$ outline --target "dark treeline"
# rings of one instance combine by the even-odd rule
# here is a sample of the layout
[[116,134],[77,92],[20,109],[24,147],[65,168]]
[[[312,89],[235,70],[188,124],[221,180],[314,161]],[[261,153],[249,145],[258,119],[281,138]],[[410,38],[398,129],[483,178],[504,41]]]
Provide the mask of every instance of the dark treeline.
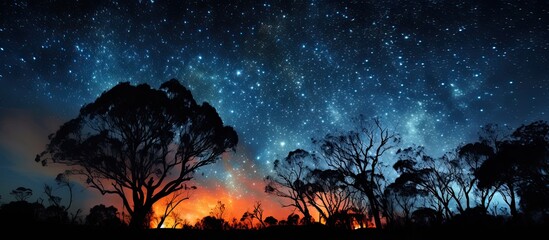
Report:
[[[29,202],[34,190],[20,186],[9,193],[16,200],[0,206],[0,226],[24,226],[58,233],[58,230],[116,234],[140,233],[139,237],[161,238],[156,233],[174,237],[203,238],[208,234],[220,233],[225,238],[289,239],[305,232],[313,232],[320,237],[338,238],[360,234],[387,239],[415,238],[436,237],[437,230],[453,229],[456,234],[467,235],[462,229],[491,229],[503,236],[512,230],[547,226],[549,214],[549,124],[545,121],[535,121],[513,129],[490,123],[480,128],[477,141],[462,144],[441,156],[430,156],[423,146],[402,146],[400,135],[384,125],[379,118],[354,117],[354,127],[346,131],[334,132],[311,140],[311,149],[295,149],[282,159],[274,160],[272,173],[265,177],[265,191],[274,197],[281,198],[295,211],[284,220],[266,216],[260,200],[250,210],[243,213],[241,218],[225,219],[223,202],[219,202],[209,214],[193,224],[181,218],[177,209],[196,187],[187,185],[197,170],[218,160],[221,154],[234,149],[238,142],[238,136],[232,127],[224,125],[215,108],[207,103],[197,104],[191,93],[173,78],[156,90],[145,84],[134,86],[124,82],[105,92],[94,102],[83,106],[78,116],[62,125],[59,130],[49,136],[49,142],[44,151],[38,154],[35,160],[43,165],[60,164],[69,167],[55,179],[58,185],[68,189],[69,197],[64,205],[51,186],[45,185],[43,192],[47,198]],[[87,185],[103,194],[119,196],[124,205],[123,215],[114,206],[96,205],[84,216],[81,210],[70,211],[72,199],[71,175],[85,176]],[[151,207],[160,200],[166,200],[165,210],[154,214]]]
[[[400,147],[400,138],[398,134],[383,126],[379,119],[367,119],[361,116],[356,119],[356,128],[345,132],[331,133],[320,139],[313,139],[313,145],[317,147],[309,151],[299,149],[289,152],[286,158],[274,162],[274,174],[266,177],[266,191],[276,196],[290,199],[290,206],[294,207],[302,214],[304,222],[321,222],[329,226],[351,228],[355,227],[396,228],[411,226],[437,226],[453,224],[478,225],[504,225],[529,226],[546,224],[549,219],[549,124],[545,121],[537,121],[512,129],[494,124],[487,124],[479,129],[477,141],[463,144],[439,157],[434,157],[425,152],[424,146]],[[318,220],[311,215],[310,208],[320,213]]]

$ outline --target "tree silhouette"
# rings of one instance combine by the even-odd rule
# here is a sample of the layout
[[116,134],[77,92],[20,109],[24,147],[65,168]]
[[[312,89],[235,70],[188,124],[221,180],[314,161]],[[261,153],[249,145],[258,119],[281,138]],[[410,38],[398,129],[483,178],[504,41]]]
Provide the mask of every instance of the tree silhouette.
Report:
[[442,217],[442,215],[448,219],[453,215],[449,205],[453,199],[452,194],[453,181],[452,176],[448,171],[448,161],[444,157],[436,159],[426,154],[423,146],[414,146],[409,148],[399,149],[396,153],[399,160],[392,166],[400,175],[395,179],[393,187],[400,189],[414,189],[413,192],[426,196],[426,200],[430,202],[429,209],[436,209]]
[[160,85],[160,89],[154,89],[145,84],[134,86],[127,82],[120,83],[102,94],[93,102],[82,107],[78,116],[66,122],[54,133],[49,136],[49,141],[44,151],[37,155],[36,160],[44,165],[51,162],[73,167],[72,172],[87,177],[86,183],[103,194],[114,194],[120,197],[131,218],[129,225],[133,228],[145,228],[149,225],[147,215],[157,201],[185,187],[185,183],[193,179],[196,171],[202,167],[216,162],[222,154],[236,146],[238,138],[232,127],[225,126],[214,107],[206,102],[200,105],[195,102],[191,93],[174,78]]
[[[41,203],[36,202],[30,203],[24,200],[19,200],[4,204],[0,208],[0,224],[4,227],[9,226],[20,227],[22,223],[28,225],[39,224],[44,222],[46,209]],[[5,228],[5,229],[9,230],[9,228]]]
[[122,222],[118,216],[118,211],[116,207],[112,206],[108,207],[102,204],[100,204],[91,208],[88,215],[86,216],[85,221],[86,225],[105,227],[118,227],[122,226]]
[[395,133],[384,127],[379,119],[375,118],[370,121],[361,115],[354,120],[356,129],[336,135],[330,134],[319,140],[312,141],[319,146],[323,158],[329,166],[338,171],[343,175],[346,184],[355,188],[364,194],[368,200],[369,204],[370,212],[374,219],[377,228],[382,229],[381,216],[383,209],[381,198],[383,198],[382,180],[384,179],[382,167],[384,154],[393,148],[400,142],[400,137]]
[[343,176],[339,171],[331,169],[322,170],[318,169],[315,169],[308,174],[307,181],[308,190],[307,191],[307,196],[309,200],[309,204],[317,210],[322,218],[326,221],[326,225],[331,226],[335,226],[336,222],[331,218],[335,214],[344,212],[352,206],[352,196],[356,191],[344,183]]
[[308,208],[308,200],[307,195],[308,187],[305,181],[308,173],[312,170],[316,161],[316,157],[303,149],[297,149],[290,152],[283,160],[275,160],[273,164],[273,175],[269,175],[265,177],[266,184],[265,191],[276,196],[289,199],[291,202],[283,207],[293,206],[304,215],[304,221],[309,222],[313,220]]
[[267,216],[264,221],[268,226],[274,226],[278,224],[278,220],[275,217],[271,216]]
[[213,216],[207,216],[203,218],[202,218],[199,224],[201,229],[206,230],[221,230],[223,229],[224,221],[223,219],[219,219]]
[[479,204],[483,209],[488,210],[491,203],[500,186],[498,185],[490,187],[480,188],[477,187],[478,179],[475,174],[485,161],[494,154],[494,149],[484,141],[471,143],[460,146],[457,149],[457,158],[451,162],[451,170],[458,187],[461,188],[464,193],[466,202],[466,209],[472,208],[469,192],[473,192],[479,199]]
[[10,192],[11,195],[18,201],[25,201],[33,194],[32,189],[27,188],[23,187],[18,187]]
[[[405,225],[410,223],[413,211],[420,206],[419,201],[423,198],[428,195],[428,192],[420,188],[417,188],[415,184],[404,184],[401,182],[394,182],[389,184],[385,190],[387,210],[387,216],[388,224],[397,225]],[[401,165],[406,163],[400,162]],[[400,167],[398,166],[395,168],[400,169]]]
[[217,201],[216,205],[211,209],[210,214],[212,216],[216,218],[216,219],[220,219],[223,220],[226,207],[225,209],[225,204],[220,201]]
[[266,225],[264,221],[263,216],[264,210],[262,206],[261,201],[257,201],[254,203],[253,210],[251,213],[254,217],[256,220],[257,218],[259,222],[261,226],[261,227],[265,227]]
[[495,186],[501,186],[499,189],[504,201],[508,204],[512,216],[517,218],[519,214],[517,199],[520,198],[520,206],[522,211],[531,215],[538,213],[547,215],[549,210],[549,180],[548,176],[549,168],[549,125],[544,121],[536,121],[526,125],[522,125],[503,141],[499,141],[497,145],[497,151],[481,165],[476,174],[479,180],[479,187],[484,188]]
[[244,223],[244,227],[245,225],[247,229],[253,229],[253,220],[255,217],[252,212],[246,211],[245,211],[240,219],[240,222]]
[[[70,171],[67,171],[63,173],[59,173],[56,177],[55,180],[58,186],[63,187],[63,186],[68,188],[69,194],[68,206],[67,207],[63,207],[65,211],[68,211],[72,204],[72,200],[73,196],[72,191],[72,187],[73,187],[69,180],[68,175],[70,175]],[[62,207],[61,204],[61,197],[54,195],[52,186],[45,184],[44,188],[44,192],[48,198],[50,205],[53,205],[57,207]]]
[[536,121],[527,125],[523,125],[516,129],[512,134],[512,138],[515,139],[515,144],[521,146],[520,150],[521,158],[516,160],[519,162],[521,181],[520,181],[518,193],[520,197],[520,206],[522,210],[530,216],[540,213],[545,217],[549,215],[549,124],[545,121]]
[[298,225],[298,224],[300,220],[300,216],[298,214],[292,213],[288,215],[286,220],[286,224],[292,226]]

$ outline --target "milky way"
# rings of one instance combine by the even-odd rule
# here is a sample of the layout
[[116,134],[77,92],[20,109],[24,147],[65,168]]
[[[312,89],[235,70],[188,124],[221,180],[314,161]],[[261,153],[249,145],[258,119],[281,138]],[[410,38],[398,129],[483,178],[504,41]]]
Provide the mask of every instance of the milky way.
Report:
[[[479,127],[490,122],[514,127],[547,117],[549,110],[549,14],[547,1],[290,1],[278,2],[264,1],[236,2],[144,1],[5,1],[1,3],[0,32],[0,119],[5,123],[15,109],[40,112],[66,120],[76,116],[80,107],[119,82],[146,83],[155,87],[172,78],[178,79],[190,89],[198,102],[207,101],[217,109],[225,124],[233,126],[239,134],[239,148],[229,161],[206,169],[201,173],[211,186],[229,190],[236,197],[246,196],[249,188],[239,178],[247,179],[246,184],[261,189],[263,176],[268,173],[274,160],[297,148],[311,149],[310,139],[335,131],[351,129],[351,118],[361,115],[380,118],[382,123],[401,135],[404,145],[423,144],[431,155],[440,155],[464,142],[474,140]],[[15,156],[5,133],[0,156]],[[17,186],[3,185],[2,195]]]

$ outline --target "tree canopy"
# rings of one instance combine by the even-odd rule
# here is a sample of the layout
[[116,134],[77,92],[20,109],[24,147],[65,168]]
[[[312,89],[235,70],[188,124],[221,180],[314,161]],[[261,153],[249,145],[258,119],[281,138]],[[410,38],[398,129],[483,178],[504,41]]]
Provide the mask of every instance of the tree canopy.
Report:
[[36,161],[45,166],[49,163],[62,164],[71,167],[71,173],[85,176],[87,184],[101,193],[118,195],[131,216],[130,227],[139,228],[148,228],[147,216],[154,203],[176,191],[186,188],[186,182],[192,179],[197,169],[216,162],[226,151],[234,150],[238,142],[237,132],[231,127],[225,125],[214,107],[207,103],[197,104],[191,93],[174,78],[161,84],[159,89],[151,88],[148,84],[132,85],[128,82],[122,82],[102,94],[93,102],[83,106],[78,116],[62,124],[59,129],[48,137],[49,141],[44,150],[36,156]]

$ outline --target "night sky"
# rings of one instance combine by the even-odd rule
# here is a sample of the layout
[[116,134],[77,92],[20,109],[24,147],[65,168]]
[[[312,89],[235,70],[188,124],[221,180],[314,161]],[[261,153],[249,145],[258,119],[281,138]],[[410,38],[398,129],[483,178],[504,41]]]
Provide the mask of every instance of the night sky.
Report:
[[[198,189],[184,205],[189,221],[206,215],[219,199],[227,205],[229,214],[238,218],[258,200],[264,202],[265,215],[286,216],[292,209],[282,209],[277,199],[264,193],[263,177],[271,170],[273,161],[283,157],[296,148],[312,149],[310,138],[352,128],[351,119],[361,114],[380,118],[382,123],[402,136],[402,148],[414,144],[425,145],[428,155],[439,156],[464,142],[475,141],[480,125],[496,123],[514,128],[538,120],[549,120],[549,7],[547,1],[435,1],[265,1],[208,1],[126,1],[2,1],[0,7],[0,204],[12,201],[11,190],[23,185],[34,190],[31,201],[43,197],[43,183],[52,184],[57,169],[36,164],[33,157],[44,148],[48,136],[64,122],[76,116],[81,106],[92,101],[119,82],[146,83],[156,88],[169,79],[176,78],[191,91],[198,102],[206,101],[215,107],[225,123],[236,128],[240,141],[236,152],[195,175]],[[92,190],[77,185],[77,201],[85,212],[93,205],[107,201]],[[121,210],[120,202],[110,201],[116,206]]]

